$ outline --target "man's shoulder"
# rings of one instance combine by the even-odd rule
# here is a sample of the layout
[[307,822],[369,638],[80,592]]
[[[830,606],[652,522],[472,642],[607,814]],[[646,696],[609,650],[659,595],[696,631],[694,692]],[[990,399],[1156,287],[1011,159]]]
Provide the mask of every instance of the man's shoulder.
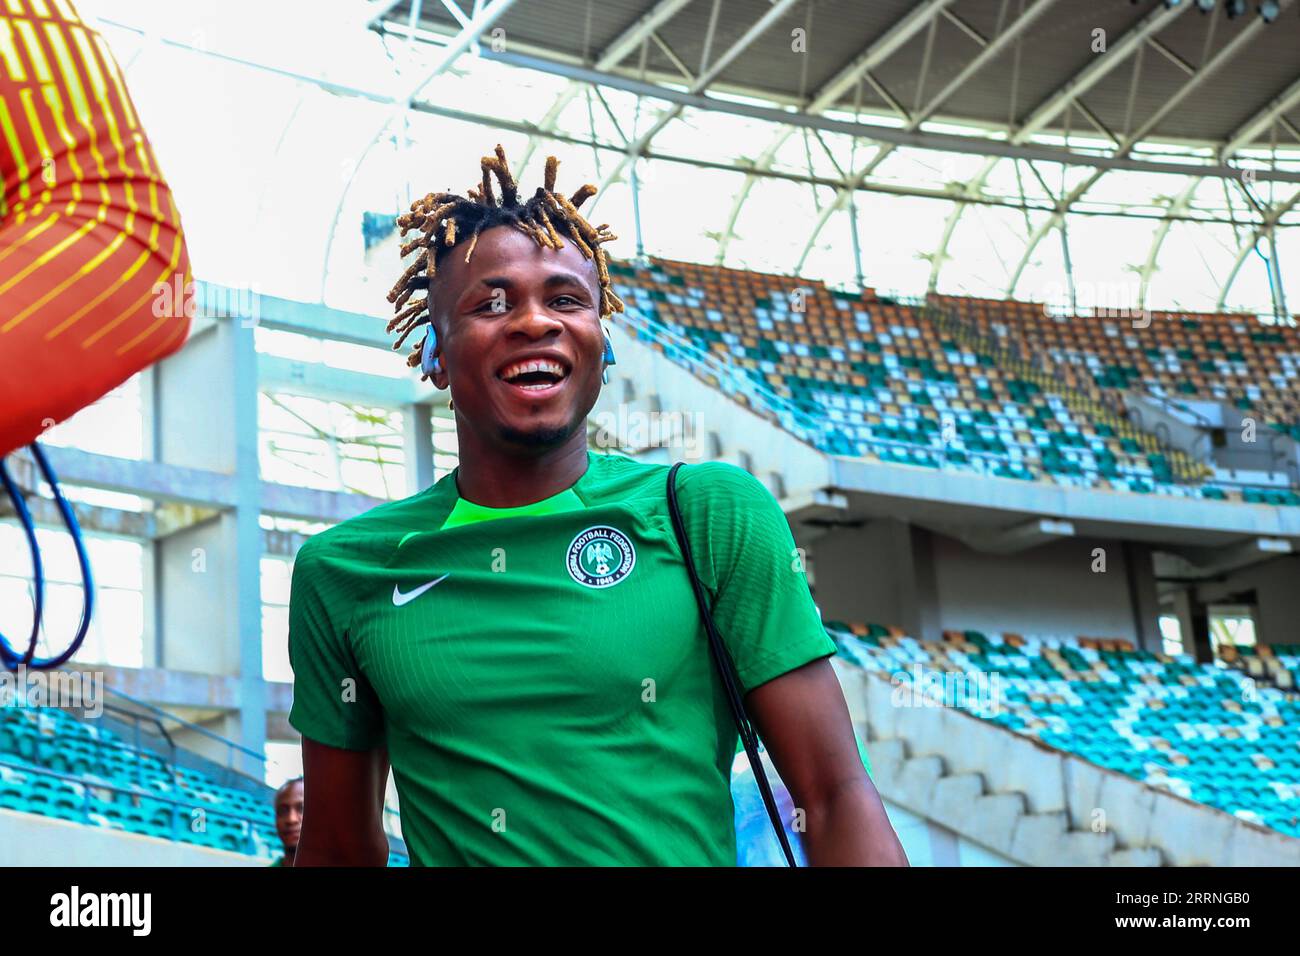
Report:
[[679,492],[685,500],[702,502],[706,504],[724,502],[740,505],[768,504],[774,501],[772,494],[760,480],[744,469],[732,463],[720,461],[707,461],[682,467],[677,478]]
[[298,560],[357,558],[376,551],[390,553],[406,535],[414,531],[428,530],[436,506],[434,498],[439,485],[435,484],[429,488],[403,499],[385,502],[349,518],[308,538],[300,548]]
[[[677,473],[676,484],[681,498],[702,499],[725,497],[749,500],[771,496],[763,484],[749,472],[732,463],[720,461],[704,461],[696,463],[684,463]],[[666,493],[667,475],[672,465],[644,462],[623,455],[611,453],[593,456],[593,466],[601,469],[600,480],[608,492],[625,495],[631,489],[644,489],[661,497]]]
[[598,453],[593,451],[590,456],[591,478],[580,486],[580,490],[585,487],[584,503],[590,505],[617,502],[632,504],[640,499],[657,494],[662,499],[664,493],[667,465],[643,462],[618,452],[608,452]]
[[[763,483],[748,471],[732,463],[719,461],[682,464],[675,477],[677,501],[688,533],[693,540],[702,536],[708,541],[714,534],[734,536],[742,525],[751,529],[768,528],[778,531],[786,520],[779,503]],[[653,464],[611,454],[603,464],[598,503],[617,502],[627,507],[664,515],[667,504],[667,475],[672,465]]]

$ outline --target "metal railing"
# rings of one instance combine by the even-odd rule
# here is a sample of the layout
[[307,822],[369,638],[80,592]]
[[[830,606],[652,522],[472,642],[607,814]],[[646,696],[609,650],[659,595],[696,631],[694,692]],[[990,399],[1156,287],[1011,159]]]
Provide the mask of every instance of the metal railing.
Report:
[[[155,725],[159,730],[159,735],[166,741],[174,761],[178,754],[184,752],[190,757],[222,767],[228,772],[255,783],[261,788],[265,787],[265,768],[270,761],[265,754],[234,741],[198,724],[194,723],[171,712],[121,691],[105,686],[104,690],[110,695],[128,703],[132,707],[146,712],[142,714],[133,712],[130,708],[106,706],[119,719],[133,724],[138,744],[140,725],[145,723]],[[210,740],[225,749],[225,764],[220,763],[190,752],[176,745],[164,721]],[[235,757],[237,753],[250,757],[263,769],[262,776],[255,777],[235,767]]]
[[[1299,445],[1290,435],[1277,432],[1265,425],[1259,427],[1267,430],[1269,465],[1267,469],[1246,469],[1228,468],[1230,477],[1213,474],[1206,478],[1206,482],[1215,485],[1230,485],[1237,488],[1269,489],[1270,487],[1236,479],[1235,472],[1239,470],[1265,472],[1271,481],[1280,476],[1291,488],[1300,487],[1300,468],[1295,459],[1288,456],[1285,450],[1280,451],[1276,448],[1279,442],[1287,442]],[[1205,415],[1168,396],[1145,392],[1142,397],[1150,401],[1168,414],[1183,413],[1194,419],[1196,428],[1201,430],[1191,450],[1191,454],[1217,471],[1224,470],[1213,463],[1212,437],[1210,432],[1217,428]],[[1130,406],[1129,414],[1130,420],[1136,419],[1135,426],[1144,429],[1141,409]],[[1209,446],[1203,452],[1199,450],[1202,444]],[[1279,462],[1283,462],[1282,467],[1274,467]]]
[[[133,760],[137,781],[143,782],[143,773],[148,757],[157,760],[162,766],[167,766],[167,762],[155,751],[147,747],[139,746],[139,741],[134,745],[117,740],[105,739],[98,737],[86,737],[97,749],[113,751],[130,755]],[[40,714],[40,708],[19,708],[20,711],[33,710]],[[110,710],[111,706],[105,705],[105,711]],[[41,736],[37,730],[37,736]]]
[[1084,413],[1094,422],[1108,426],[1118,435],[1132,438],[1149,451],[1158,451],[1167,456],[1176,485],[1192,485],[1200,483],[1204,478],[1205,467],[1158,436],[1140,429],[1129,420],[1126,402],[1103,391],[1098,396],[1062,380],[1058,374],[1053,363],[1048,362],[1044,353],[1036,353],[1030,357],[1024,355],[1015,341],[1008,336],[990,336],[955,310],[928,301],[924,309],[937,327],[959,338],[965,338],[990,356],[996,363],[1017,373],[1031,377],[1040,388],[1047,388],[1059,395],[1070,409]]

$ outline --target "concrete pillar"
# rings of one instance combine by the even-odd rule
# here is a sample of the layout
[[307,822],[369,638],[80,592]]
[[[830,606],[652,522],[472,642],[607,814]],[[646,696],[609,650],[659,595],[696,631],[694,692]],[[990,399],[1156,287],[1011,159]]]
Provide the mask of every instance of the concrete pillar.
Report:
[[898,626],[919,639],[936,639],[940,636],[936,579],[931,551],[931,535],[924,530],[894,519],[880,519],[861,527],[834,528],[808,546],[817,574],[817,603],[825,618]]
[[[232,736],[246,747],[261,751],[265,742],[266,705],[262,666],[260,567],[261,550],[257,362],[252,321],[220,318],[212,328],[191,339],[184,350],[155,367],[157,457],[167,463],[215,471],[233,476],[235,506],[212,519],[168,536],[157,543],[159,611],[158,664],[168,668],[237,676],[240,681],[240,712]],[[241,768],[258,775],[261,768],[248,756]]]
[[[150,540],[146,546],[143,557],[143,594],[145,613],[142,655],[142,667],[160,667],[161,618],[164,596],[161,585],[158,541]],[[151,366],[140,372],[140,397],[142,417],[143,446],[142,455],[146,460],[160,461],[159,378],[156,366]]]
[[1155,653],[1161,652],[1163,644],[1159,628],[1160,607],[1152,551],[1149,546],[1133,542],[1123,542],[1123,554],[1136,646],[1142,649]]
[[413,495],[427,488],[434,483],[434,451],[431,419],[433,411],[431,404],[415,403],[403,407],[404,446],[406,479],[406,495]]
[[1213,652],[1209,634],[1209,619],[1207,605],[1201,600],[1194,587],[1188,587],[1174,596],[1174,609],[1179,621],[1184,652],[1192,655],[1198,662],[1207,663],[1213,660]]
[[907,579],[904,583],[911,612],[903,625],[911,635],[923,640],[939,640],[941,636],[940,602],[933,550],[934,534],[918,526],[907,526]]

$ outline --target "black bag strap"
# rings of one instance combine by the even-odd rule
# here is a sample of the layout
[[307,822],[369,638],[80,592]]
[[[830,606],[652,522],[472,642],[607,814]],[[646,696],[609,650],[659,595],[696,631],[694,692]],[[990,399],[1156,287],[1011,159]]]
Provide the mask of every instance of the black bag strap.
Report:
[[676,475],[683,463],[678,461],[669,469],[667,481],[667,499],[672,525],[690,577],[696,601],[708,636],[713,660],[724,687],[734,720],[769,816],[789,866],[797,866],[758,752],[758,737],[751,724],[744,707],[739,680],[735,667],[718,631],[709,607],[704,589],[697,572],[678,503],[676,491]]

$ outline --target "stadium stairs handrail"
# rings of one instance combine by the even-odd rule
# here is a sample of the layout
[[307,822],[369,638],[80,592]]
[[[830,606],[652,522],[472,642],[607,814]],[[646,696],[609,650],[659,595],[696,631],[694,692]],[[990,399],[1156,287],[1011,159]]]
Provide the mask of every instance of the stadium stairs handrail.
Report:
[[[227,747],[228,762],[225,768],[231,773],[255,783],[259,791],[265,789],[264,774],[262,779],[255,778],[233,767],[233,751],[239,751],[260,761],[264,769],[271,760],[265,755],[168,711],[121,691],[105,686],[107,692],[149,712],[150,716],[132,714],[120,708],[112,708],[116,712],[122,712],[135,719],[152,723],[159,727],[160,733],[171,747],[173,755],[186,749],[175,744],[163,723],[164,719],[174,721],[181,726]],[[390,839],[390,843],[401,856],[405,854],[405,846],[400,835],[400,811],[386,805],[384,809],[385,819],[385,830]],[[120,746],[143,753],[152,753],[145,748]],[[178,779],[177,766],[172,766],[173,778]]]
[[[141,756],[156,757],[160,756],[153,750],[146,747],[138,746],[138,736],[136,745],[116,740],[95,739],[95,747],[109,749],[130,754],[137,758]],[[105,705],[105,711],[117,711],[118,709],[110,705]],[[137,770],[141,766],[137,759]]]
[[[775,417],[781,425],[817,447],[822,447],[829,435],[830,430],[826,423],[809,415],[787,399],[756,382],[691,341],[672,325],[649,317],[629,303],[626,311],[618,315],[617,322],[627,326],[635,332],[637,337],[660,343],[666,355],[677,360],[698,376],[712,376],[720,389],[729,397],[739,393],[749,399],[754,411],[765,417]],[[794,423],[798,428],[791,428],[788,423]]]
[[[619,320],[649,340],[670,344],[673,350],[664,349],[666,355],[686,360],[681,363],[698,376],[712,376],[726,395],[739,391],[751,399],[751,409],[819,448],[825,449],[829,439],[835,430],[832,424],[809,415],[785,398],[757,383],[682,335],[672,326],[651,318],[636,310],[635,314],[623,313]],[[873,436],[870,443],[909,452],[920,449],[937,454],[943,466],[953,466],[947,456],[947,446],[935,447]],[[985,460],[995,467],[1007,464],[1007,458],[996,454],[971,450],[963,452],[966,457]],[[801,426],[802,432],[788,426],[791,421]],[[723,382],[728,383],[732,388],[723,387]]]
[[[1277,432],[1268,423],[1260,423],[1260,428],[1268,430],[1268,445],[1270,464],[1267,474],[1271,480],[1278,474],[1287,480],[1289,487],[1300,487],[1300,471],[1294,461],[1288,459],[1289,468],[1275,469],[1273,463],[1288,456],[1276,450],[1278,441],[1294,441],[1290,436]],[[1205,415],[1168,396],[1144,391],[1143,396],[1167,412],[1181,412],[1194,418],[1197,426],[1205,431],[1201,438],[1207,443],[1212,442],[1208,432],[1216,428]],[[1240,488],[1257,488],[1256,484],[1239,481],[1234,477],[1228,477],[1216,474],[1212,484],[1225,484]],[[1141,428],[1141,409],[1131,408],[1130,415],[1138,418],[1137,427]],[[1211,457],[1206,453],[1205,458]]]
[[117,712],[124,713],[137,720],[151,722],[159,727],[161,734],[173,748],[177,747],[165,727],[163,720],[172,721],[185,729],[196,733],[226,747],[227,761],[227,768],[238,773],[233,766],[234,752],[238,751],[259,761],[264,769],[268,759],[265,754],[243,745],[169,711],[111,687],[105,686],[105,690],[110,694],[148,712],[149,716],[134,714],[124,708],[113,708]]
[[[1209,482],[1248,489],[1254,485],[1212,475],[1208,467],[1137,426],[1109,401],[1099,400],[1061,380],[1042,357],[1026,358],[1014,342],[990,337],[933,297],[892,294],[877,296],[880,302],[913,308],[940,329],[985,352],[1007,370],[1024,375],[1059,395],[1069,408],[1081,410],[1122,437],[1131,437],[1149,452],[1156,451],[1166,455],[1177,483],[1186,486]],[[656,319],[629,302],[625,312],[615,314],[615,321],[640,339],[658,344],[664,355],[707,383],[711,380],[723,394],[734,399],[739,392],[750,410],[820,450],[833,454],[831,438],[845,434],[833,422],[813,416],[689,339],[676,324]],[[999,454],[963,449],[963,460],[951,461],[946,444],[936,446],[872,436],[869,444],[911,454],[919,449],[932,454],[941,470],[969,471],[970,460],[984,461],[990,473],[1017,463]]]

